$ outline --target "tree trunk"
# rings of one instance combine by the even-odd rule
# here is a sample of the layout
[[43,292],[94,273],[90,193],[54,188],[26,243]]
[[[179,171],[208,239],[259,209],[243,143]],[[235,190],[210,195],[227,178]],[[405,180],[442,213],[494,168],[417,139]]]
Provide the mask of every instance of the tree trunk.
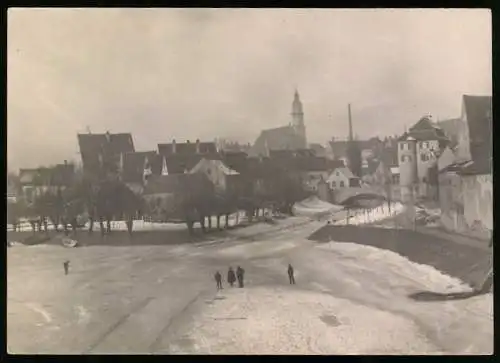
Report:
[[229,226],[229,214],[226,214],[225,217],[225,228],[227,229]]
[[77,233],[77,220],[76,217],[72,218],[71,223],[71,224],[73,235],[73,237],[76,237]]
[[220,223],[220,219],[221,215],[219,213],[217,216],[217,229],[220,230],[221,230]]
[[238,225],[239,223],[239,209],[236,214],[236,219],[235,224]]
[[30,223],[32,230],[33,234],[37,233],[36,232],[36,228],[35,223],[34,221],[30,221]]
[[111,218],[109,217],[107,217],[106,222],[106,230],[108,234],[111,233]]
[[133,218],[131,217],[129,217],[126,222],[127,228],[127,230],[130,236],[132,236],[133,228]]
[[103,217],[99,217],[99,222],[100,226],[101,236],[104,236],[105,234],[104,218]]
[[192,235],[193,235],[194,231],[193,226],[194,223],[188,218],[186,222],[188,229],[189,234]]
[[210,231],[212,228],[212,219],[210,214],[208,217],[208,227]]
[[206,233],[205,220],[205,216],[200,216],[199,221],[201,228],[203,233]]
[[89,228],[88,232],[91,233],[93,232],[94,223],[94,219],[93,217],[89,217]]

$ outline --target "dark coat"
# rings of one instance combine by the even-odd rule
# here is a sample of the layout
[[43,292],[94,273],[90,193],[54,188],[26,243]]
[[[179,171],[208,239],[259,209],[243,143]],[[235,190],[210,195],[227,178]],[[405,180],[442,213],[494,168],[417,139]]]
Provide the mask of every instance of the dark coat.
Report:
[[228,272],[227,279],[228,282],[231,283],[235,282],[236,281],[236,277],[234,272],[231,268]]
[[244,269],[243,269],[240,267],[238,267],[237,272],[236,271],[237,276],[243,278],[245,272]]

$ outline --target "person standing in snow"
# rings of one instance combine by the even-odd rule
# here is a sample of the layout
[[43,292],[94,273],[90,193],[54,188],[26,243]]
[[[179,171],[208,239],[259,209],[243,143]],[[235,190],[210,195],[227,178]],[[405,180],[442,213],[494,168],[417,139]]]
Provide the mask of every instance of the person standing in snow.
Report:
[[294,270],[291,264],[288,265],[288,269],[289,283],[291,284],[295,284],[294,274]]
[[65,275],[68,275],[69,271],[69,263],[70,261],[68,260],[64,262],[63,265],[65,273]]
[[227,282],[231,285],[229,286],[233,287],[234,283],[236,280],[235,272],[234,271],[230,265],[227,276]]
[[237,271],[236,273],[240,289],[244,287],[244,273],[245,273],[244,269],[239,266],[237,267]]
[[222,276],[218,270],[214,275],[217,287],[217,290],[223,289],[222,284]]

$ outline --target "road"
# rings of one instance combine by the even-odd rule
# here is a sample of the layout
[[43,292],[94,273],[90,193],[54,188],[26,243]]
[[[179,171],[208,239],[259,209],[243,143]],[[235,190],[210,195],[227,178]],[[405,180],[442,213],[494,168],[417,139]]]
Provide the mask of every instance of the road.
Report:
[[[410,300],[408,294],[437,287],[441,289],[464,288],[453,279],[435,273],[433,285],[419,277],[427,272],[406,262],[349,244],[319,245],[305,239],[325,223],[293,218],[276,226],[254,226],[234,231],[234,238],[218,243],[189,245],[102,247],[96,246],[72,249],[52,246],[18,247],[8,249],[8,351],[14,353],[113,353],[120,354],[147,353],[166,354],[422,354],[490,354],[493,350],[492,295],[467,300],[426,303]],[[217,269],[225,276],[228,265],[241,265],[246,271],[245,288],[228,288],[217,293],[213,276]],[[286,273],[288,262],[295,266],[297,285],[289,286]],[[64,276],[62,262],[70,259],[70,275]]]

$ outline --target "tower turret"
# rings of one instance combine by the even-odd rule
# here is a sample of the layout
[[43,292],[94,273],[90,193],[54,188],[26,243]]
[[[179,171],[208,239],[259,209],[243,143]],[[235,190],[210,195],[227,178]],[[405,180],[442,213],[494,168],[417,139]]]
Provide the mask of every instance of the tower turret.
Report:
[[297,90],[295,90],[294,99],[292,105],[292,121],[291,125],[295,131],[298,136],[300,136],[301,142],[300,148],[307,148],[306,129],[305,131],[304,116],[303,109],[299,94]]

